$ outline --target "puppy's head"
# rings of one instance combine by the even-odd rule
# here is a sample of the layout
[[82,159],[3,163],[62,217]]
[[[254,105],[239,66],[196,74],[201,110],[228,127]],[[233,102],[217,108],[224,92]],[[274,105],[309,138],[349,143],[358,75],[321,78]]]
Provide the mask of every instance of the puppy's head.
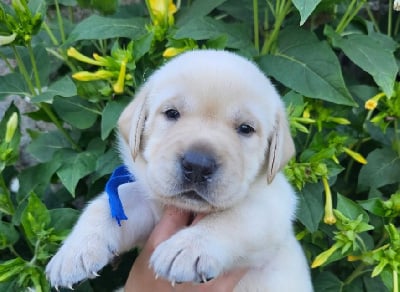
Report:
[[119,121],[119,128],[125,161],[138,178],[149,187],[151,195],[165,203],[200,212],[207,212],[229,208],[245,197],[250,186],[258,179],[264,179],[271,183],[277,172],[281,169],[294,153],[294,146],[288,128],[283,105],[277,93],[269,81],[255,65],[241,57],[226,51],[190,51],[173,59],[151,76],[122,114]]

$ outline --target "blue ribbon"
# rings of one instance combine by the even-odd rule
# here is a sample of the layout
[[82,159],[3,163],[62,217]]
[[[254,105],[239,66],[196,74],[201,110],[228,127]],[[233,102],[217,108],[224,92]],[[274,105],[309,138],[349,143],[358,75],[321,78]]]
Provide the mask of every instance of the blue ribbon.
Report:
[[123,206],[118,194],[118,187],[123,184],[133,182],[135,181],[134,177],[127,169],[125,165],[123,165],[116,168],[107,182],[105,188],[105,190],[108,195],[111,212],[112,217],[116,219],[119,226],[121,226],[120,221],[128,219],[124,211]]

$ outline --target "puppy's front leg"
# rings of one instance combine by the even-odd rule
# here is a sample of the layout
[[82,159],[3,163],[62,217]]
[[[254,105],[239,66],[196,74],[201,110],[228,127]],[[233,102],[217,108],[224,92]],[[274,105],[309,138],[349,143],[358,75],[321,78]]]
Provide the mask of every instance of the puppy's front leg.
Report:
[[46,268],[46,274],[52,286],[72,287],[73,284],[86,278],[92,278],[96,276],[98,271],[106,265],[114,256],[130,249],[136,245],[142,244],[147,238],[153,228],[158,216],[157,211],[145,194],[143,190],[138,183],[130,183],[120,186],[120,198],[124,207],[128,220],[121,222],[121,227],[117,224],[116,220],[111,217],[109,204],[107,194],[103,193],[97,198],[89,204],[82,214],[74,228],[57,253],[51,260]]

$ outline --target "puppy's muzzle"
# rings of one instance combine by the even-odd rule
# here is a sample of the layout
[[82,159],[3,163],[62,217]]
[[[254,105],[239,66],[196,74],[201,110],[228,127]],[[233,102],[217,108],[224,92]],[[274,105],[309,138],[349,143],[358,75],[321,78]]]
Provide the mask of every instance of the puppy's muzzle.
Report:
[[206,150],[195,149],[191,149],[184,153],[181,159],[181,169],[184,183],[187,185],[201,185],[209,183],[212,179],[217,169],[217,165],[216,160],[213,154]]

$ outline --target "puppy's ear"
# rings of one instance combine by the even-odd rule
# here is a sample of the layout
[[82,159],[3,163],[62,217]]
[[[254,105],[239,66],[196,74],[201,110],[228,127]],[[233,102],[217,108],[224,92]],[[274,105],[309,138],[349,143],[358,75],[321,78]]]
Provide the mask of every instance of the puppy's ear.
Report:
[[267,156],[267,177],[268,183],[271,183],[275,176],[286,164],[295,153],[295,148],[294,144],[287,121],[286,116],[283,110],[279,110],[276,119],[273,131],[270,137],[269,146]]
[[118,121],[118,126],[119,132],[129,147],[132,155],[134,161],[138,154],[140,146],[140,142],[142,134],[144,127],[146,116],[146,99],[148,92],[147,87],[142,87],[139,91],[135,96],[134,100],[125,108],[120,117]]

